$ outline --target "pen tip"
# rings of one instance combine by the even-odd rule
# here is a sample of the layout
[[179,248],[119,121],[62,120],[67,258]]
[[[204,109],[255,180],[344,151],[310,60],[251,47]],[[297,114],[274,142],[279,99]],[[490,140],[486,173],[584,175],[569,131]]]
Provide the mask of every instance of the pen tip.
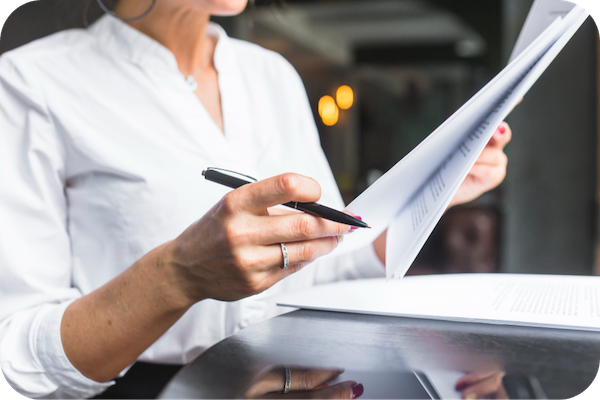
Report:
[[367,225],[366,228],[371,229],[371,226],[369,225]]

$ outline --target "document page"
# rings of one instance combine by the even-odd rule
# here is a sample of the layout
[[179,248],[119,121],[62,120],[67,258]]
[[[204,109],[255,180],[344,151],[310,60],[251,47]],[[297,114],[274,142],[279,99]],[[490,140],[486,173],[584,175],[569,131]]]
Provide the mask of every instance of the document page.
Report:
[[533,4],[515,45],[511,54],[509,62],[514,60],[520,54],[549,26],[555,21],[557,17],[565,17],[575,6],[575,4],[567,1],[559,0],[535,0]]
[[[462,395],[460,391],[455,390],[455,386],[459,379],[463,377],[465,373],[460,371],[444,370],[429,369],[425,370],[413,371],[430,395],[431,399],[461,399]],[[431,389],[433,389],[433,393],[429,393],[429,385],[431,385]]]
[[373,240],[387,228],[386,261],[386,273],[388,278],[402,278],[443,214],[449,203],[498,126],[533,85],[587,18],[587,13],[576,6],[565,18],[559,17],[511,63],[486,86],[404,158],[350,204],[347,209],[367,221],[374,229],[360,230],[349,237],[343,245],[346,249],[355,248]]
[[600,331],[600,277],[585,276],[535,275],[517,274],[450,274],[444,275],[410,276],[401,280],[387,281],[383,279],[374,279],[343,282],[315,287],[309,290],[279,296],[274,299],[278,305],[300,308],[367,314],[414,317],[421,318],[512,325],[534,326],[595,331]]

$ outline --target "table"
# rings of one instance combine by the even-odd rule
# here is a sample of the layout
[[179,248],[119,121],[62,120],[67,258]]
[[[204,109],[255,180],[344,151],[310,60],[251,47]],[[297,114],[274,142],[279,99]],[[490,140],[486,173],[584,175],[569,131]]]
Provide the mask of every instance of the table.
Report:
[[[456,322],[303,310],[298,310],[246,328],[213,346],[175,376],[162,392],[160,398],[242,398],[246,388],[261,374],[273,366],[300,366],[316,368],[344,368],[348,371],[374,372],[388,377],[413,371],[462,371],[466,373],[497,370],[505,371],[509,376],[528,377],[538,382],[548,398],[570,398],[584,391],[597,376],[600,360],[600,334],[593,332]],[[396,392],[396,398],[412,398],[400,392]],[[365,396],[369,388],[365,383]]]

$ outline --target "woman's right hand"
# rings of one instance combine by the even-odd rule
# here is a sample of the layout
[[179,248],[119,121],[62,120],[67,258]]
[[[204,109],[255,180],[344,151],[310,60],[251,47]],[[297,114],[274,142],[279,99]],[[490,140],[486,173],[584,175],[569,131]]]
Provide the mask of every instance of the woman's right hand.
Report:
[[[297,271],[310,262],[333,251],[339,242],[337,237],[351,231],[351,227],[298,212],[272,215],[268,212],[270,207],[292,201],[305,202],[317,202],[321,195],[320,185],[314,180],[297,174],[288,173],[243,186],[227,194],[199,220],[193,224],[176,239],[167,244],[168,265],[172,266],[177,287],[190,304],[208,298],[226,301],[233,301],[262,292],[287,276]],[[283,271],[283,257],[280,243],[285,243],[289,254],[290,267]]]
[[289,392],[284,394],[283,390],[285,383],[285,368],[275,368],[267,373],[248,388],[243,397],[247,399],[355,399],[361,396],[364,391],[364,386],[351,380],[329,385],[328,382],[338,377],[344,371],[338,370],[296,369],[291,369],[291,376]]
[[[309,262],[332,251],[337,245],[337,236],[350,231],[350,227],[297,212],[289,214],[270,215],[269,207],[290,201],[309,202],[317,201],[321,194],[319,185],[312,179],[293,174],[285,174],[238,188],[229,193],[201,218],[174,240],[154,249],[106,284],[70,304],[65,311],[61,323],[61,338],[65,353],[73,365],[87,377],[98,382],[105,382],[114,378],[166,332],[194,303],[207,298],[228,301],[240,299],[263,291]],[[290,267],[282,271],[283,260],[280,242],[285,243],[289,251]]]

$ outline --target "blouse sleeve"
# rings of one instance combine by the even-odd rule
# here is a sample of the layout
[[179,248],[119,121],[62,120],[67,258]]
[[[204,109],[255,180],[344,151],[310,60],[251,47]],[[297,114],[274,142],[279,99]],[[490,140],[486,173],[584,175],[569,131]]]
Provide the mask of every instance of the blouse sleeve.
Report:
[[[309,269],[313,274],[312,284],[322,284],[342,280],[385,277],[385,267],[376,255],[371,242],[360,243],[356,248],[339,252],[335,251],[329,255],[317,260]],[[299,75],[290,64],[285,61],[291,76],[289,80],[294,87],[293,91],[297,102],[297,108],[300,112],[299,119],[306,141],[310,147],[311,161],[319,172],[319,179],[322,189],[322,198],[326,203],[343,210],[344,204],[336,182],[320,143],[319,135],[305,88]]]
[[67,222],[67,204],[65,193],[67,151],[54,125],[41,91],[28,70],[29,62],[16,63],[11,58],[11,53],[6,53],[0,60],[0,173],[2,180],[0,187],[0,359],[2,371],[10,385],[24,396],[53,398],[90,397],[106,389],[113,382],[97,383],[85,377],[71,365],[63,350],[60,334],[60,326],[63,312],[73,300],[81,296],[79,291],[71,287],[72,273],[71,253]]

